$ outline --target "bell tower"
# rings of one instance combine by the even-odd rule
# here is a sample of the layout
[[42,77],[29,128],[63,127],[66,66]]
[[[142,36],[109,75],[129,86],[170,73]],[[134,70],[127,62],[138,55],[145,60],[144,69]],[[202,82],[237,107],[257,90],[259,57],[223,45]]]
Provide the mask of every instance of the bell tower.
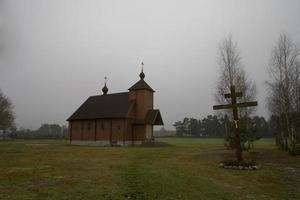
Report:
[[140,80],[131,87],[129,89],[129,100],[135,100],[136,104],[135,105],[135,115],[136,119],[141,120],[145,119],[146,115],[148,111],[153,109],[153,94],[155,91],[144,81],[145,77],[145,74],[143,70],[144,67],[144,63],[142,61],[142,69],[140,75],[139,73]]

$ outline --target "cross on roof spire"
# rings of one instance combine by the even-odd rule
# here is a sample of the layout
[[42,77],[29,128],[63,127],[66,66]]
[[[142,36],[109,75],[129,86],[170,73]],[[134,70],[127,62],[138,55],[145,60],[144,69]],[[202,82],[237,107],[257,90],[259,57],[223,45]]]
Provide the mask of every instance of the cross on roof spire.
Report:
[[144,63],[142,61],[141,66],[142,64],[142,70],[140,74],[140,78],[143,80],[145,77],[145,75],[143,71]]

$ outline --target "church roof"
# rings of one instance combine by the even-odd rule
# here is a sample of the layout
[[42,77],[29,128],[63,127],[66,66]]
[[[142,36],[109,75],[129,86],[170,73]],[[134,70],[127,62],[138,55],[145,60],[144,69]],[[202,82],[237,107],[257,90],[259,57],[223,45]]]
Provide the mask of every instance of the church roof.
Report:
[[142,125],[146,124],[153,125],[164,125],[160,112],[158,109],[152,109],[154,110],[149,110],[146,115],[145,119],[136,119],[134,122],[134,124]]
[[164,125],[163,122],[160,112],[158,109],[153,109],[155,110],[149,110],[146,116],[145,121],[146,124],[157,125]]
[[152,92],[156,92],[142,79],[141,79],[131,87],[130,86],[129,91],[138,90],[139,90],[143,89],[148,90]]
[[66,120],[69,121],[75,120],[90,119],[113,118],[123,118],[127,117],[128,112],[130,108],[134,103],[134,101],[129,101],[128,99],[129,92],[126,92],[122,93],[118,93],[103,95],[91,96]]

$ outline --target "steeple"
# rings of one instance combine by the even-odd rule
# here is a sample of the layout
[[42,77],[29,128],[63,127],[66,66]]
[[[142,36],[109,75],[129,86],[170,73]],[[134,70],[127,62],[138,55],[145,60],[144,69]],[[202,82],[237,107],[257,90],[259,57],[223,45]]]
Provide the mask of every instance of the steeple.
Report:
[[140,80],[133,85],[133,86],[129,88],[129,91],[140,90],[147,90],[151,92],[154,92],[154,90],[144,81],[145,75],[143,71],[143,68],[144,64],[142,61],[141,66],[142,64],[142,69],[140,75],[139,73],[140,79]]
[[140,77],[142,81],[145,77],[145,73],[144,75],[143,69],[144,63],[142,61],[141,66],[142,64],[142,70],[139,76],[140,76]]
[[108,89],[106,85],[106,82],[107,78],[105,75],[104,80],[105,78],[105,84],[103,88],[102,89],[103,95],[107,95]]

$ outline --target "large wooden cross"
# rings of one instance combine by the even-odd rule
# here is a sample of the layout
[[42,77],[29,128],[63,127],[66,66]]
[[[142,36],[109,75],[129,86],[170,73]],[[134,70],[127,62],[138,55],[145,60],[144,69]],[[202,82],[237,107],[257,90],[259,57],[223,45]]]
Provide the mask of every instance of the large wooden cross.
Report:
[[246,107],[257,106],[257,101],[245,102],[241,103],[237,103],[237,97],[242,97],[242,93],[240,92],[236,92],[235,90],[235,86],[233,85],[231,86],[230,87],[230,93],[224,94],[225,98],[231,98],[231,104],[221,105],[214,105],[213,108],[214,110],[227,109],[232,109],[233,113],[233,117],[235,125],[234,127],[235,133],[235,140],[236,156],[238,161],[242,161],[243,160],[242,153],[240,137],[239,119],[238,112],[238,108],[241,107]]

